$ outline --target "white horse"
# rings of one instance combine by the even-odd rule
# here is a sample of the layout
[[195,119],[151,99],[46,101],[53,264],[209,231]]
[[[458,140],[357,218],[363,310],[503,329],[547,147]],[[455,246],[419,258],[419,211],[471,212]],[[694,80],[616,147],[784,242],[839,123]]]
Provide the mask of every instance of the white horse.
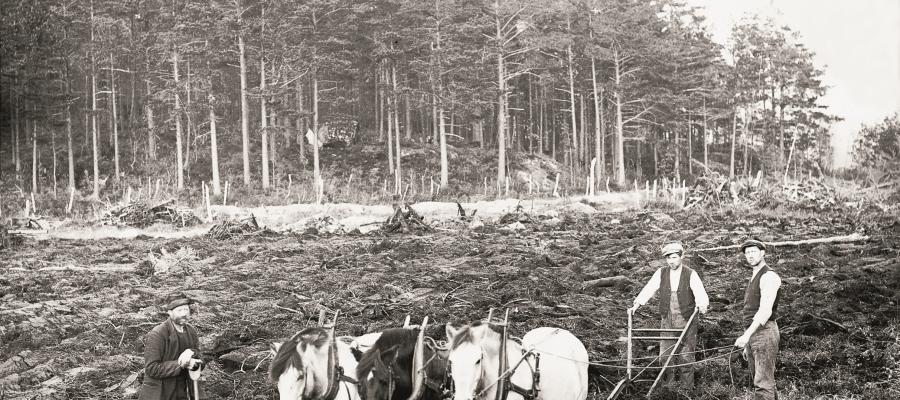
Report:
[[[269,373],[272,380],[276,382],[281,400],[315,399],[325,397],[329,391],[336,392],[334,400],[359,400],[356,374],[357,361],[353,354],[349,345],[342,340],[335,340],[332,349],[332,337],[326,329],[316,327],[305,329],[287,341],[273,344],[272,349],[274,357],[270,365]],[[329,353],[336,349],[336,366],[329,371]],[[338,365],[344,373],[337,377]]]
[[[586,400],[588,389],[588,354],[582,342],[565,329],[542,327],[530,331],[523,337],[521,345],[508,339],[506,349],[508,369],[515,368],[510,377],[511,384],[527,391],[537,389],[537,400]],[[477,323],[458,328],[447,325],[446,330],[450,351],[449,355],[450,369],[455,388],[454,400],[494,400],[500,375],[499,363],[501,336],[486,324]],[[532,370],[536,365],[540,375],[538,386],[534,389],[534,379]],[[510,390],[508,398],[512,400],[524,399],[522,394]],[[533,355],[523,355],[523,351],[541,355],[538,363]]]

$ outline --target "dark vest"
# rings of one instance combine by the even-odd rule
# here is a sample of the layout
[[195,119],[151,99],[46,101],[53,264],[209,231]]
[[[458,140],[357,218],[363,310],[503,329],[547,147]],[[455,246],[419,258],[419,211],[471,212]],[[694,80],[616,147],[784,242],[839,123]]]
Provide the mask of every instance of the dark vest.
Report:
[[[677,292],[677,296],[682,317],[686,319],[692,315],[695,307],[695,302],[693,293],[690,287],[690,278],[693,270],[683,265],[681,267],[681,275]],[[659,304],[660,316],[663,318],[669,314],[671,294],[670,271],[670,267],[666,266],[661,268],[661,279],[659,293]]]
[[[760,278],[766,273],[771,271],[767,265],[762,267],[758,273],[753,278],[745,291],[743,315],[745,319],[749,321],[752,320],[759,309],[760,305],[761,292],[760,287]],[[770,321],[775,320],[778,316],[777,312],[780,296],[780,291],[777,291],[775,299],[772,308],[772,313],[769,319]]]

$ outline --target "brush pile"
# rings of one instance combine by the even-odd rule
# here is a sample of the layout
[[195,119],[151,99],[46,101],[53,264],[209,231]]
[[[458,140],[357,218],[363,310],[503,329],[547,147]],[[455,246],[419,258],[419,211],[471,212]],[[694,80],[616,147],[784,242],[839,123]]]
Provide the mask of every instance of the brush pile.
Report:
[[411,208],[411,204],[406,203],[403,207],[395,207],[395,213],[385,221],[382,226],[383,233],[416,233],[431,232],[433,229],[424,222],[424,217]]
[[685,208],[700,208],[713,206],[734,205],[768,208],[772,209],[782,206],[791,209],[813,210],[817,211],[838,209],[844,205],[835,189],[819,179],[814,179],[782,182],[766,181],[759,176],[754,179],[742,179],[732,180],[720,174],[715,173],[699,177],[695,184],[687,190]]
[[200,219],[191,211],[187,209],[180,209],[176,207],[174,198],[155,205],[142,201],[136,201],[123,204],[119,204],[106,211],[100,219],[100,223],[107,225],[124,226],[143,228],[158,223],[174,225],[176,227],[184,227],[191,226],[201,223]]
[[208,238],[219,240],[223,240],[230,239],[237,236],[260,235],[265,234],[277,234],[266,227],[260,227],[255,217],[251,214],[250,216],[242,220],[237,221],[233,220],[227,220],[213,226],[205,235]]

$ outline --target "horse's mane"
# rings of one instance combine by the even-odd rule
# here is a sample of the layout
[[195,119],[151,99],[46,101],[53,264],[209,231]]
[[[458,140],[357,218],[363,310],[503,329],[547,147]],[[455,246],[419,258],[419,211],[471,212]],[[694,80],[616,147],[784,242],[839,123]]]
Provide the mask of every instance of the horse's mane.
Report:
[[291,338],[283,342],[270,365],[269,374],[271,379],[277,381],[287,368],[291,366],[297,369],[302,368],[302,360],[297,350],[298,344],[302,351],[308,345],[312,345],[316,347],[320,347],[326,344],[329,338],[328,332],[325,329],[317,327],[311,327],[303,330]]
[[472,331],[472,328],[482,327],[483,325],[486,330],[486,337],[492,339],[499,336],[499,334],[491,329],[489,324],[486,324],[480,321],[476,321],[470,325],[462,326],[448,346],[452,350],[465,343],[475,343],[476,340]]
[[392,328],[384,331],[371,348],[363,354],[357,365],[357,377],[363,377],[360,379],[364,379],[374,367],[376,360],[380,354],[396,346],[401,358],[404,354],[403,349],[408,348],[407,352],[413,349],[417,340],[418,330],[403,328]]

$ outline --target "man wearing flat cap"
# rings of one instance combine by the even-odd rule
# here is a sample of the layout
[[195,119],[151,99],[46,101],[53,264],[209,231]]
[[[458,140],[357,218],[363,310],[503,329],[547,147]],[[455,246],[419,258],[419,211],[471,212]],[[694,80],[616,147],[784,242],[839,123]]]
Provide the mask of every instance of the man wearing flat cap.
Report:
[[[664,329],[684,329],[695,309],[699,309],[699,313],[705,314],[709,305],[709,299],[699,275],[689,267],[681,265],[684,249],[680,242],[671,242],[664,245],[661,251],[667,265],[658,269],[637,296],[628,311],[631,315],[641,306],[645,304],[659,291],[659,311],[661,320],[660,327]],[[686,364],[695,362],[698,321],[693,321],[685,334],[680,349],[674,349],[679,332],[660,332],[660,336],[670,336],[674,339],[660,341],[660,356],[662,360],[675,350],[674,364]],[[690,366],[680,367],[682,384],[689,388],[694,386],[694,368]],[[674,375],[669,368],[664,377],[667,385],[674,380]]]
[[[191,312],[190,305],[195,301],[181,294],[169,295],[164,308],[170,316],[167,320],[153,328],[146,336],[144,351],[144,377],[139,400],[194,400],[198,398],[194,392],[193,384],[189,376],[189,371],[194,371],[203,366],[198,349],[198,336],[195,328],[188,323]],[[204,391],[199,390],[201,399]]]
[[756,239],[750,239],[741,244],[741,251],[744,255],[748,264],[753,270],[749,284],[745,292],[743,314],[743,319],[750,325],[741,336],[736,339],[735,347],[743,348],[753,376],[754,388],[754,399],[776,400],[775,367],[780,339],[780,334],[776,319],[778,315],[779,290],[781,285],[781,278],[765,263],[766,244]]

